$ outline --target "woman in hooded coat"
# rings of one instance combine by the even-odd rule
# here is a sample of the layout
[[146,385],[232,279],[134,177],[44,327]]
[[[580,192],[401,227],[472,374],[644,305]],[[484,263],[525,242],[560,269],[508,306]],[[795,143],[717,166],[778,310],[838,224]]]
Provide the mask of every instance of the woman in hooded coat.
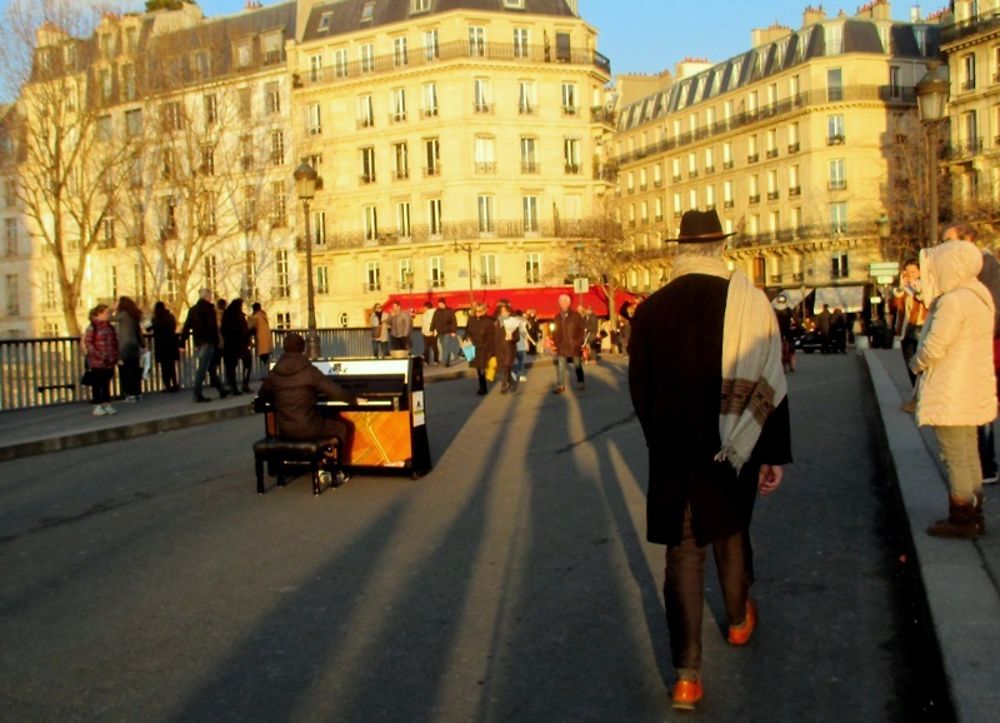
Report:
[[977,278],[982,266],[982,254],[975,245],[962,241],[949,241],[921,252],[920,266],[924,292],[930,311],[917,352],[910,362],[910,369],[918,375],[916,416],[919,425],[933,427],[946,466],[950,493],[948,517],[931,524],[928,535],[972,539],[984,533],[982,481],[977,439],[977,426],[990,422],[997,416],[997,400],[992,348],[994,304],[990,293]]

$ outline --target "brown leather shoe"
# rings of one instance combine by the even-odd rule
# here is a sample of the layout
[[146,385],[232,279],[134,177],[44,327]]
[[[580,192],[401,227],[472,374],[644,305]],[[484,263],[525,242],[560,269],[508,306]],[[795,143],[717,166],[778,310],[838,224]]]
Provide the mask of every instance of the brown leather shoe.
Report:
[[747,644],[757,624],[758,617],[757,612],[757,606],[754,600],[748,598],[746,604],[746,616],[744,622],[739,625],[733,625],[729,626],[727,640],[728,643],[735,646],[743,646]]
[[703,687],[699,680],[689,680],[683,679],[677,681],[674,687],[672,695],[672,704],[673,708],[681,710],[694,710],[696,705],[703,698]]
[[958,539],[976,539],[982,535],[985,527],[984,520],[981,514],[981,504],[977,495],[976,502],[970,502],[954,497],[949,498],[949,513],[947,518],[935,522],[928,527],[927,532],[930,536]]

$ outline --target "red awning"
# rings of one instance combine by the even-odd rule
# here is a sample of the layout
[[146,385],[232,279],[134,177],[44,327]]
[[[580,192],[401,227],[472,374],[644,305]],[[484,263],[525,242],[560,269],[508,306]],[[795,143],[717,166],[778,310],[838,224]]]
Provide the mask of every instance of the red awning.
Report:
[[[597,316],[605,317],[609,315],[607,288],[601,285],[592,285],[587,293],[578,295],[574,293],[572,286],[531,287],[515,289],[493,288],[476,290],[473,297],[477,303],[485,303],[490,311],[501,300],[507,300],[514,310],[535,309],[539,319],[553,318],[558,310],[558,297],[565,293],[573,297],[573,305],[581,304],[591,307]],[[469,291],[431,292],[398,293],[390,295],[384,304],[384,308],[397,301],[405,309],[411,309],[418,313],[422,311],[425,301],[435,305],[439,299],[444,299],[450,308],[468,310],[470,304]],[[619,289],[615,294],[615,309],[619,310],[624,303],[638,299],[637,295]]]

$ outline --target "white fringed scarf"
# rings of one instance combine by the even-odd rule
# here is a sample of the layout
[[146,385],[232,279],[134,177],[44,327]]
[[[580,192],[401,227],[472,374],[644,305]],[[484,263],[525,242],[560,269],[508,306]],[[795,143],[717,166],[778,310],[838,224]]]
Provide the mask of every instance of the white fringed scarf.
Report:
[[688,274],[706,274],[729,280],[723,333],[722,378],[719,430],[722,443],[715,461],[727,461],[739,472],[752,453],[768,417],[787,395],[787,385],[781,360],[781,342],[775,315],[765,295],[740,271],[729,272],[720,258],[682,255],[675,260],[673,278]]

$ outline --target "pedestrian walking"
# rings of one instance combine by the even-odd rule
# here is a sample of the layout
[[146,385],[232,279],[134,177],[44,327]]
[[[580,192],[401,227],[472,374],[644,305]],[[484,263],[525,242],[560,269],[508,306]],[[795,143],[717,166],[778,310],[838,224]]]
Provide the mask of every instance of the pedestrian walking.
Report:
[[525,313],[525,317],[528,340],[527,354],[532,355],[537,355],[542,338],[542,331],[541,324],[537,317],[537,310],[529,308]]
[[90,323],[82,339],[87,369],[85,379],[91,387],[92,393],[91,400],[93,416],[114,415],[117,411],[110,404],[110,387],[119,358],[119,344],[115,330],[110,323],[111,309],[105,304],[98,304],[89,312]]
[[456,316],[454,310],[448,307],[445,298],[439,298],[431,320],[431,329],[435,334],[438,341],[438,361],[449,367],[453,355],[459,362],[462,356],[458,341],[457,334],[458,329]]
[[585,387],[584,371],[582,361],[582,349],[584,344],[585,332],[583,321],[579,313],[570,308],[572,298],[567,294],[561,294],[558,300],[560,310],[555,319],[552,339],[557,357],[555,394],[562,394],[566,389],[567,364],[572,362],[575,369],[578,390],[583,391]]
[[225,381],[229,388],[232,395],[237,396],[241,394],[241,388],[237,376],[237,367],[242,361],[244,374],[242,386],[243,392],[249,392],[249,376],[251,360],[250,343],[250,333],[247,319],[243,311],[243,300],[238,298],[229,303],[222,316],[221,321],[220,333],[223,340],[223,361],[225,373]]
[[197,367],[195,375],[193,394],[195,402],[206,402],[210,400],[203,395],[204,376],[209,375],[211,385],[217,389],[220,398],[225,398],[228,394],[222,385],[217,373],[213,373],[213,363],[220,340],[216,308],[211,302],[212,294],[208,288],[199,291],[199,299],[189,310],[182,331],[182,338],[186,339],[189,335],[193,337]]
[[497,373],[501,382],[501,394],[516,392],[518,384],[518,377],[515,373],[517,358],[517,344],[520,337],[519,332],[519,321],[514,318],[509,304],[504,304],[499,307],[495,325],[494,338],[494,348],[497,361]]
[[391,312],[389,318],[390,350],[401,351],[409,350],[411,345],[411,336],[413,324],[411,313],[407,310],[403,310],[399,302],[393,302]]
[[671,694],[674,708],[693,709],[703,696],[701,627],[704,607],[704,566],[706,546],[712,544],[729,626],[727,640],[732,645],[746,645],[757,623],[757,606],[749,596],[753,573],[749,526],[756,494],[770,494],[781,484],[783,465],[791,460],[789,418],[777,320],[766,297],[741,271],[730,272],[721,257],[726,234],[715,211],[687,211],[681,218],[673,280],[636,308],[629,348],[629,387],[632,401],[649,449],[649,484],[647,498],[647,540],[666,546],[665,604],[672,659],[678,679]]
[[519,310],[515,310],[512,316],[513,321],[516,325],[518,335],[516,343],[516,359],[514,368],[511,376],[518,382],[522,382],[527,381],[525,363],[529,344],[535,344],[534,339],[530,335],[528,329],[528,322],[523,313]]
[[493,320],[486,316],[485,306],[481,304],[475,304],[472,309],[472,316],[469,317],[466,328],[466,336],[475,346],[475,354],[470,365],[477,370],[478,389],[477,394],[485,396],[488,392],[486,373],[489,366],[490,359],[494,357],[494,325]]
[[601,351],[600,346],[601,342],[600,333],[600,319],[594,313],[592,307],[580,305],[578,310],[583,320],[585,332],[585,344],[589,358],[587,360],[588,363],[597,363],[600,359],[600,355]]
[[433,304],[429,301],[425,301],[423,305],[423,311],[421,319],[421,333],[423,344],[423,356],[425,363],[429,366],[433,366],[440,361],[441,357],[438,345],[438,337],[432,326],[434,310]]
[[378,359],[389,357],[389,340],[388,315],[383,312],[381,304],[375,304],[369,318],[369,326],[371,330],[372,338],[372,356]]
[[258,302],[253,302],[252,311],[248,321],[248,328],[255,346],[257,355],[261,365],[266,373],[273,348],[273,339],[268,317],[266,313]]
[[916,420],[919,425],[932,427],[945,463],[949,486],[949,516],[930,525],[927,531],[932,536],[973,539],[984,533],[982,474],[975,427],[993,422],[998,412],[992,341],[995,307],[990,292],[977,278],[983,266],[983,256],[974,245],[961,241],[947,241],[921,253],[920,261],[924,292],[930,311],[917,352],[910,362],[910,369],[918,375]]
[[119,363],[121,367],[121,392],[126,403],[138,402],[141,397],[142,370],[139,364],[145,345],[141,324],[141,312],[133,300],[127,296],[121,296],[117,303],[116,312],[113,317],[119,348]]
[[794,316],[791,309],[788,305],[786,296],[782,294],[775,299],[772,305],[775,311],[781,342],[782,365],[786,373],[795,371],[796,362],[793,330],[795,325]]
[[177,377],[177,363],[180,359],[176,317],[167,308],[163,301],[157,301],[154,305],[152,317],[147,329],[152,335],[155,360],[159,367],[164,392],[175,393],[180,391],[180,387]]

